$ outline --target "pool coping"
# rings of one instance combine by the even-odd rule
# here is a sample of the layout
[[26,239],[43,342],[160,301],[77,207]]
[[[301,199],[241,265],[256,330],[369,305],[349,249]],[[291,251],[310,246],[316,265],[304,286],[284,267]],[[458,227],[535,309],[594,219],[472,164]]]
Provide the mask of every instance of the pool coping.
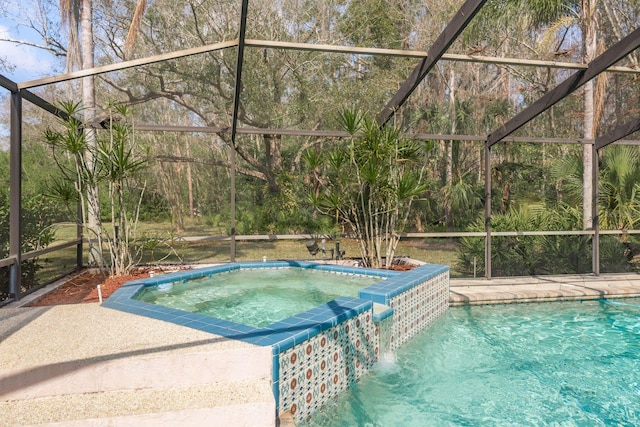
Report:
[[482,278],[450,278],[450,306],[492,305],[499,304],[524,303],[536,303],[589,300],[599,300],[640,297],[640,273],[610,273],[597,276],[592,274],[576,275],[538,276],[504,277],[490,279]]

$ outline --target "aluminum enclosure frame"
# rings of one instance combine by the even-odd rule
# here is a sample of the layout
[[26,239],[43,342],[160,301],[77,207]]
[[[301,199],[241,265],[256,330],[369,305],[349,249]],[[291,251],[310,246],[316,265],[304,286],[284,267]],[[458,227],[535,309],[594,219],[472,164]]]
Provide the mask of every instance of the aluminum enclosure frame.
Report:
[[[511,133],[602,72],[640,73],[635,69],[613,65],[640,46],[640,29],[636,29],[589,64],[564,63],[446,54],[447,50],[485,4],[485,0],[466,0],[462,6],[427,52],[406,51],[329,45],[317,45],[245,39],[248,0],[243,0],[239,20],[240,24],[238,39],[168,53],[20,83],[15,83],[0,74],[0,85],[11,93],[10,163],[10,248],[9,257],[0,261],[0,266],[10,266],[11,295],[16,299],[20,299],[20,263],[23,257],[20,250],[21,206],[22,101],[26,100],[64,120],[69,119],[57,107],[26,89],[105,73],[228,48],[238,48],[231,129],[223,128],[139,125],[138,130],[185,132],[230,133],[232,144],[232,176],[235,177],[235,139],[238,134],[294,135],[340,138],[345,136],[343,132],[287,129],[260,129],[238,128],[238,111],[242,86],[241,82],[245,48],[256,47],[278,49],[290,49],[357,54],[398,56],[423,58],[401,85],[399,90],[378,115],[378,122],[382,125],[386,124],[438,61],[443,60],[578,69],[573,75],[487,136],[413,134],[417,138],[485,142],[484,155],[485,165],[485,276],[491,279],[491,235],[502,235],[491,231],[491,147],[500,141],[551,143],[570,143],[591,144],[596,155],[599,150],[639,130],[640,118],[622,124],[609,134],[598,137],[595,141],[580,139],[509,137]],[[232,208],[231,239],[235,243],[235,187],[230,201]],[[600,233],[595,204],[594,230],[586,233],[592,234],[596,247]],[[78,267],[82,266],[82,236],[78,235],[78,247]],[[593,180],[597,191],[598,165],[594,161]],[[594,251],[594,274],[598,274],[598,253]],[[231,260],[235,258],[235,244],[232,244]],[[623,142],[640,146],[640,140]]]

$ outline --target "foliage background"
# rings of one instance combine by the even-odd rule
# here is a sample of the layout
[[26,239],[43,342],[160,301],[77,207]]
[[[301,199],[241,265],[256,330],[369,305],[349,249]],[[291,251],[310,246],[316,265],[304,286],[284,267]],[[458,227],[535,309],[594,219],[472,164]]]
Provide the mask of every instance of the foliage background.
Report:
[[[376,115],[416,64],[417,59],[247,47],[238,127],[337,130],[337,110],[353,106]],[[186,237],[230,234],[230,172],[231,142],[227,133],[184,132],[178,133],[135,131],[146,157],[147,167],[136,176],[129,189],[142,197],[138,243],[146,260],[200,261],[218,250],[208,247],[195,251],[181,247]],[[368,0],[285,0],[278,2],[250,1],[247,38],[277,41],[418,50],[427,50],[462,1]],[[491,0],[451,49],[451,53],[574,62],[584,62],[586,30],[596,23],[600,53],[640,23],[640,5],[637,1],[605,2]],[[410,133],[486,135],[567,77],[571,71],[553,68],[441,61],[393,118],[397,127]],[[307,194],[317,172],[302,160],[306,150],[326,151],[338,141],[319,137],[239,134],[234,148],[238,159],[236,225],[238,234],[336,234],[343,226],[334,217],[321,215],[308,201]],[[95,79],[99,119],[114,100],[131,107],[136,124],[230,127],[236,50],[226,49],[102,75]],[[582,146],[575,144],[504,143],[492,149],[492,220],[497,231],[582,230]],[[184,1],[181,8],[169,0],[151,1],[143,13],[133,50],[123,48],[137,3],[127,0],[93,0],[96,66],[235,39],[238,29],[239,1]],[[435,148],[424,161],[426,188],[411,206],[407,231],[424,232],[480,230],[484,212],[483,143],[438,139],[431,141]],[[494,238],[495,274],[588,272],[590,249],[582,237],[547,238]],[[608,146],[601,155],[600,217],[603,229],[635,229],[638,217],[638,147],[626,147],[623,154]],[[25,102],[23,138],[23,203],[43,193],[55,172],[54,158],[42,140],[43,129],[56,125],[51,117]],[[596,135],[606,134],[617,124],[638,116],[639,79],[634,74],[604,73],[595,81],[593,122]],[[5,19],[37,29],[43,38],[37,45],[57,59],[61,72],[68,53],[69,34],[62,23],[57,0],[33,0],[31,11],[21,2],[8,2],[2,13]],[[585,131],[584,93],[579,90],[518,131],[516,136],[581,138]],[[602,260],[608,272],[632,268],[637,242],[635,237],[605,239],[613,255]],[[453,240],[457,274],[471,275],[473,264],[482,265],[483,253],[477,252],[478,238]],[[80,100],[79,81],[70,81],[33,89],[48,100]],[[418,257],[433,263],[436,245],[421,239],[408,245],[424,247]],[[58,204],[52,222],[72,221],[75,213]],[[8,181],[7,152],[2,151],[1,179]],[[639,52],[635,52],[618,65],[637,66]],[[239,256],[261,257],[241,246]],[[0,147],[8,148],[7,133],[0,133]],[[111,208],[103,190],[101,202],[105,212]],[[70,236],[59,230],[56,242]],[[7,110],[1,120],[8,127]]]

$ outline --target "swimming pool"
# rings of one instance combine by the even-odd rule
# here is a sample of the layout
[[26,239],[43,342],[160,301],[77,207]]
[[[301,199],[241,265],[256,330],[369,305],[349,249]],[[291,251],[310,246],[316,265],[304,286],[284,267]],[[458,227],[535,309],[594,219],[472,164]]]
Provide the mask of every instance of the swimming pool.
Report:
[[357,297],[360,290],[383,280],[385,278],[351,274],[339,274],[326,271],[290,267],[283,268],[235,270],[178,283],[174,285],[148,287],[142,290],[135,298],[140,301],[214,317],[257,327],[264,327],[333,300],[342,296]]
[[505,425],[516,426],[549,425],[586,426],[609,425],[631,426],[640,425],[640,298],[621,301],[601,301],[461,307],[452,308],[436,322],[398,350],[396,363],[375,366],[361,381],[313,416],[306,426],[462,426]]

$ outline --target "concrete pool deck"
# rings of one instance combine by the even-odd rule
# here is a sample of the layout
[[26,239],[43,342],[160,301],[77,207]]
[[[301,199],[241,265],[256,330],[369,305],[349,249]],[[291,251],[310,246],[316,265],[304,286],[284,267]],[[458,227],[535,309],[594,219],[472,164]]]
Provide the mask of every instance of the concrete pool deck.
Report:
[[491,304],[583,300],[611,298],[640,297],[640,274],[630,273],[623,274],[593,275],[573,275],[518,277],[486,279],[482,278],[473,279],[450,279],[450,306]]
[[182,427],[206,425],[272,426],[275,410],[271,386],[271,350],[173,324],[102,307],[96,303],[45,307],[0,309],[0,425],[100,426],[104,425],[137,426],[178,425]]
[[[106,425],[133,426],[178,425],[182,427],[202,425],[275,426],[275,404],[271,387],[271,349],[261,347],[157,320],[134,315],[93,304],[68,305],[28,308],[13,304],[0,309],[0,425],[102,426]],[[539,302],[640,296],[640,274],[616,274],[599,276],[587,275],[551,276],[487,279],[451,279],[450,305],[495,304],[517,302]]]

